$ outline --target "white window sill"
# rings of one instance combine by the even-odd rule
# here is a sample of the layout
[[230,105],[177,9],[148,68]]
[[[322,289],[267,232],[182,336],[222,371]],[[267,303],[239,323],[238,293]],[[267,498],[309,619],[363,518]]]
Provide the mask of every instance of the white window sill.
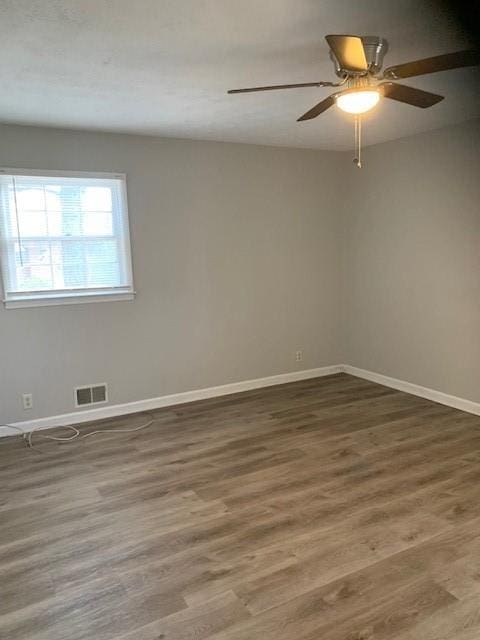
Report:
[[65,295],[57,295],[37,297],[32,296],[21,298],[3,300],[6,309],[29,307],[65,305],[90,303],[95,302],[106,302],[130,300],[134,300],[135,296],[135,292],[117,292],[115,293],[98,293],[92,294],[80,293]]

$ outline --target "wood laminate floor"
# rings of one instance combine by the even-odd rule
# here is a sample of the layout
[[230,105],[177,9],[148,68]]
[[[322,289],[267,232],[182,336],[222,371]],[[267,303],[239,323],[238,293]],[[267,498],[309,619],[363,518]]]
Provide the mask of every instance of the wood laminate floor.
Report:
[[[65,444],[37,439],[30,451],[18,437],[0,440],[0,638],[7,640],[474,640],[480,639],[480,418],[362,380],[341,374],[151,412],[156,424],[136,434],[107,434]],[[150,414],[141,414],[103,423],[118,428],[143,424]]]

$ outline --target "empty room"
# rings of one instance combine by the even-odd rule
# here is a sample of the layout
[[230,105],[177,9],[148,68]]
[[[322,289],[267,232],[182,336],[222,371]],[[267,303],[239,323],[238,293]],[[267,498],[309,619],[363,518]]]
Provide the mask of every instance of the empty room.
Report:
[[0,638],[7,640],[480,640],[480,64],[478,4],[437,0],[0,0]]

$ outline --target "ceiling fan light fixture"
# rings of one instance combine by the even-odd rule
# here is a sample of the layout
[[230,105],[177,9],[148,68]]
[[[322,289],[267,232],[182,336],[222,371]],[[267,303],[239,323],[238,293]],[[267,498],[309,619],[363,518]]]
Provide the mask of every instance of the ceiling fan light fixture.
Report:
[[379,101],[380,97],[379,91],[375,89],[360,89],[362,90],[348,91],[337,95],[335,99],[337,107],[346,113],[355,114],[363,114],[375,107]]

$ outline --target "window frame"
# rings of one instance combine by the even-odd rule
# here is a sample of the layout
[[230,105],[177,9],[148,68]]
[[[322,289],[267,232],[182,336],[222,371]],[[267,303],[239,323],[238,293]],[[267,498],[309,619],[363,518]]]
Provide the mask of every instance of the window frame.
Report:
[[[67,177],[83,179],[103,179],[120,181],[121,203],[122,203],[121,220],[123,224],[123,246],[124,263],[122,267],[126,277],[127,285],[119,287],[107,287],[105,291],[100,287],[85,289],[46,290],[34,292],[29,292],[24,295],[20,292],[8,295],[6,289],[7,276],[3,267],[4,261],[0,259],[0,289],[5,309],[44,306],[127,300],[134,300],[136,292],[134,288],[131,250],[130,227],[126,181],[127,177],[125,173],[29,169],[13,167],[0,167],[0,175],[5,175],[60,178]],[[2,245],[10,242],[10,238],[0,239],[0,252],[3,248]],[[46,238],[39,237],[33,239],[44,240]],[[118,240],[119,236],[115,233],[114,237]]]

